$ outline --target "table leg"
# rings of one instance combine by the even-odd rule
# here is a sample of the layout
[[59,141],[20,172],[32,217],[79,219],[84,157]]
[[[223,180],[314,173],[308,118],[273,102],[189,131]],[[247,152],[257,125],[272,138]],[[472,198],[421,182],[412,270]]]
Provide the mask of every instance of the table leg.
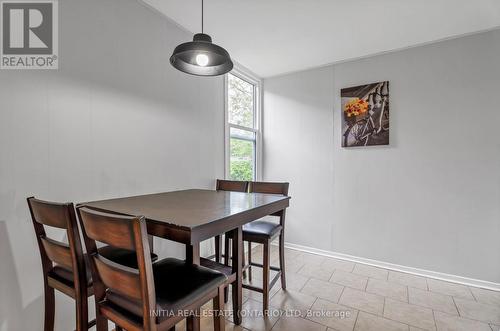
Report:
[[[200,243],[196,243],[191,245],[186,245],[186,262],[193,264],[200,265]],[[186,329],[189,331],[200,331],[200,316],[199,314],[196,316],[191,316],[187,317],[186,324]],[[196,312],[198,313],[201,311],[197,310]]]
[[192,245],[186,245],[186,262],[193,264],[200,265],[200,243],[196,243]]
[[242,299],[242,252],[243,248],[242,233],[242,227],[238,227],[237,229],[233,230],[232,247],[232,267],[233,271],[236,275],[236,281],[232,285],[233,311],[233,317],[235,325],[240,325],[242,321],[241,319]]

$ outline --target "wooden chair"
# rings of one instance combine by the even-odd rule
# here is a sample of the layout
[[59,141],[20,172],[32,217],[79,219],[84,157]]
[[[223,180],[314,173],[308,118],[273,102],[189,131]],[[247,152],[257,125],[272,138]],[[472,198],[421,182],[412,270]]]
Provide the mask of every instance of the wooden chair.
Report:
[[[107,330],[107,320],[113,321],[117,326],[117,331],[124,329],[131,331],[146,330],[150,331],[175,330],[175,324],[184,319],[183,311],[199,312],[202,305],[213,298],[214,313],[214,330],[219,331],[225,328],[223,313],[224,306],[223,289],[226,277],[219,272],[168,257],[152,265],[150,257],[145,217],[131,217],[101,212],[82,206],[77,209],[90,262],[94,284],[96,308],[97,331]],[[137,261],[137,268],[131,268],[111,261],[100,254],[96,247],[96,241],[105,243],[113,247],[136,251]],[[188,330],[199,329],[199,318],[191,316],[187,321]]]
[[[228,303],[228,286],[236,281],[236,274],[233,273],[231,268],[229,268],[231,254],[226,253],[228,252],[227,248],[224,255],[222,253],[222,246],[221,235],[214,236],[215,242],[215,263],[211,261],[211,257],[201,259],[201,265],[224,273],[228,278],[226,286],[224,289],[224,301]],[[216,184],[216,191],[248,192],[248,186],[249,182],[245,181],[238,181],[217,179]],[[225,248],[229,246],[229,234],[225,234]],[[224,263],[225,267],[221,266],[222,261],[222,257],[224,257]],[[243,267],[245,264],[245,258],[243,253]],[[245,272],[242,277],[246,277]]]
[[[269,310],[269,292],[279,278],[281,278],[282,289],[286,289],[284,249],[285,210],[283,210],[270,216],[279,217],[279,223],[275,223],[268,221],[258,220],[247,224],[243,226],[243,240],[248,242],[248,264],[245,265],[244,270],[248,270],[248,277],[251,282],[251,266],[263,268],[263,287],[261,288],[247,284],[243,284],[243,287],[263,294],[263,311]],[[288,195],[289,183],[251,182],[249,188],[250,193],[262,193]],[[279,235],[279,267],[270,266],[270,243]],[[263,244],[263,264],[252,262],[251,247],[252,243]],[[277,271],[277,275],[270,281],[270,270]],[[229,243],[225,244],[225,253],[229,252]]]
[[[216,191],[227,191],[244,192],[248,192],[248,187],[249,183],[246,181],[241,181],[223,180],[217,179],[216,184]],[[222,258],[222,247],[221,236],[219,235],[215,237],[215,261],[220,262]],[[226,261],[227,261],[226,265],[228,265],[228,257],[225,257]],[[227,246],[229,243],[226,235]]]
[[[54,330],[55,301],[54,290],[56,289],[76,300],[76,331],[85,331],[95,324],[95,320],[88,322],[88,297],[93,295],[92,280],[88,266],[88,260],[83,252],[73,203],[56,203],[39,200],[32,197],[27,199],[35,231],[40,253],[44,280],[45,306],[44,331]],[[128,250],[112,248],[108,246],[99,249],[100,254],[111,260],[118,261],[131,266],[136,265],[135,253]],[[44,226],[49,226],[65,230],[68,238],[68,244],[47,237]],[[153,259],[158,258],[154,254]]]

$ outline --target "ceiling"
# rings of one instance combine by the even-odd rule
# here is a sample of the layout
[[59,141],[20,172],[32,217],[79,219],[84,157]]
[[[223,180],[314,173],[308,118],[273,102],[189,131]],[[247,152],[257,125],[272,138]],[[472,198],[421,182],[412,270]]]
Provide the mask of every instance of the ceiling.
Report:
[[[500,0],[245,0],[205,0],[205,32],[211,35],[214,42],[226,48],[235,60],[261,77],[268,77],[395,50],[495,28],[500,26]],[[186,29],[194,33],[201,30],[201,0],[142,0]]]

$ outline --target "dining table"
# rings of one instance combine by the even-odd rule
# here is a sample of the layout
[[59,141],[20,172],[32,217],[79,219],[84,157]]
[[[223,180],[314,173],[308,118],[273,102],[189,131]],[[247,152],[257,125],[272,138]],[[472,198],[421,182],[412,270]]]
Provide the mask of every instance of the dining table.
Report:
[[[186,261],[193,264],[200,265],[200,243],[215,236],[232,232],[232,256],[231,271],[236,277],[232,284],[233,300],[233,320],[236,325],[242,324],[242,275],[243,253],[242,228],[245,224],[286,209],[289,205],[290,197],[282,195],[259,193],[248,193],[199,189],[188,189],[175,191],[109,199],[80,203],[81,205],[102,211],[131,216],[144,216],[146,220],[148,235],[163,238],[184,244],[186,248]],[[229,267],[221,264],[220,268]]]

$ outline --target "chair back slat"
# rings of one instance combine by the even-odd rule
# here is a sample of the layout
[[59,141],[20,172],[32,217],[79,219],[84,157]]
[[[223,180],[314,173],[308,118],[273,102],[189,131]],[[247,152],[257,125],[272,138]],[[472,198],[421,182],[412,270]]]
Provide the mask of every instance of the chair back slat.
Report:
[[33,212],[33,217],[35,221],[41,224],[58,228],[63,229],[67,229],[70,216],[68,212],[68,204],[63,204],[48,202],[31,198],[30,197],[29,202]]
[[253,193],[258,193],[277,194],[281,194],[286,196],[288,195],[289,183],[285,182],[281,183],[275,182],[250,182],[250,192]]
[[135,250],[135,246],[132,226],[131,217],[105,213],[85,207],[79,209],[80,214],[84,219],[84,223],[85,231],[89,238],[109,245],[115,247],[131,250]]
[[40,238],[48,258],[55,263],[68,269],[73,271],[73,261],[69,245],[56,241],[46,237]]
[[139,270],[120,265],[101,256],[94,256],[93,258],[100,278],[105,286],[115,291],[127,296],[138,300],[142,300],[141,289],[141,285],[139,273]]
[[248,183],[247,181],[243,181],[223,180],[217,179],[216,186],[216,190],[225,191],[247,192],[248,192]]

